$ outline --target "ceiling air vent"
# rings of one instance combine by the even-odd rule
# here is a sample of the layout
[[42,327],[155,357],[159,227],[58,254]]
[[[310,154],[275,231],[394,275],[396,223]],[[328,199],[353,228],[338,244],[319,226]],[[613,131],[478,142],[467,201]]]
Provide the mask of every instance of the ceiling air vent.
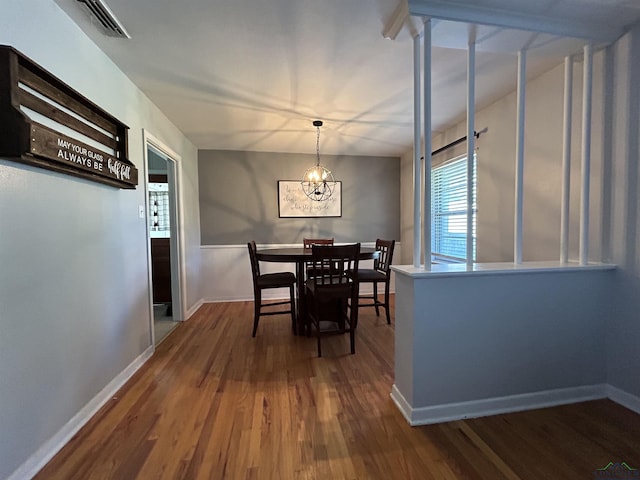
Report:
[[124,38],[131,38],[131,37],[119,20],[115,16],[108,6],[101,0],[76,0],[80,3],[85,5],[92,17],[98,21],[106,31],[108,35]]

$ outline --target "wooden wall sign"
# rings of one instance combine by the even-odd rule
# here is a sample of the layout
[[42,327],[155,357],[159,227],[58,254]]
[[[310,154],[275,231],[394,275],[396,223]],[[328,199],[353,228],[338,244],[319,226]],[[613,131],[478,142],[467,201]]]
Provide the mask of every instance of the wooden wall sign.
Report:
[[0,157],[84,178],[116,187],[132,189],[138,185],[138,170],[128,159],[128,127],[13,48],[0,45]]

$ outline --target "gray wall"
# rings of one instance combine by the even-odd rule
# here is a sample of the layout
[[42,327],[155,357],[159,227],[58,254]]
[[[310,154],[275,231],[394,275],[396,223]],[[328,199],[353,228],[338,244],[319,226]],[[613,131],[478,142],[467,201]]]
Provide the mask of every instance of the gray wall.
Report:
[[123,190],[20,164],[0,158],[0,439],[0,479],[6,479],[22,465],[30,467],[60,443],[59,435],[96,396],[151,346],[148,262],[146,221],[138,216],[138,205],[145,205],[143,145],[143,128],[182,157],[181,173],[184,211],[183,219],[187,281],[187,308],[199,300],[200,265],[197,182],[197,156],[196,149],[81,31],[54,2],[47,0],[3,2],[0,18],[0,44],[12,45],[129,126],[129,157],[140,171],[140,185],[134,190]]
[[232,245],[243,244],[252,239],[259,243],[300,243],[303,237],[334,237],[337,242],[372,242],[377,238],[400,239],[400,159],[391,157],[334,156],[321,155],[321,163],[332,171],[336,180],[342,181],[342,218],[279,218],[278,211],[277,180],[299,180],[305,170],[316,162],[315,155],[234,151],[201,150],[198,155],[201,229],[202,245]]

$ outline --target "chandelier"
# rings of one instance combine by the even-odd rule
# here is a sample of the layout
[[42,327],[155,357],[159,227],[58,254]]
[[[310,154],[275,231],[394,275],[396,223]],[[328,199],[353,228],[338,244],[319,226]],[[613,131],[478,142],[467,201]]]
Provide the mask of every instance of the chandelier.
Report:
[[309,199],[316,201],[323,201],[330,198],[336,185],[332,172],[320,164],[319,142],[320,134],[320,128],[323,124],[321,120],[316,120],[312,122],[317,131],[316,142],[316,165],[307,169],[304,174],[301,183],[304,192]]

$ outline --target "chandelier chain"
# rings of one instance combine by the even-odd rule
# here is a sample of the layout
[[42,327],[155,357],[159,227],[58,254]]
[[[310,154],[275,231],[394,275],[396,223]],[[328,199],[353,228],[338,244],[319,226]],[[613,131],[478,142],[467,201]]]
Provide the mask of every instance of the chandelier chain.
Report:
[[332,172],[320,164],[320,151],[319,147],[320,131],[323,122],[316,119],[313,123],[317,130],[316,135],[316,164],[305,171],[301,184],[303,191],[308,198],[314,201],[319,202],[326,201],[332,196],[336,183],[334,178]]
[[316,126],[317,133],[316,142],[316,150],[317,166],[321,165],[320,164],[320,154],[319,145],[320,131],[320,127],[318,126]]

